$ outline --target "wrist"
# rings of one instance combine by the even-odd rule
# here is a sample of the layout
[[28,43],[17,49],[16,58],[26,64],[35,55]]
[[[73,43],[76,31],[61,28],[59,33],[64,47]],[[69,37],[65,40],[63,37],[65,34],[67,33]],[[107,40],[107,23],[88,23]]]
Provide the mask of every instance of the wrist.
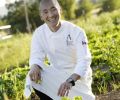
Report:
[[40,70],[42,70],[42,69],[39,65],[35,64],[34,65],[30,66],[34,68],[35,67]]
[[73,86],[75,86],[75,81],[71,78],[69,78],[65,81],[71,84]]

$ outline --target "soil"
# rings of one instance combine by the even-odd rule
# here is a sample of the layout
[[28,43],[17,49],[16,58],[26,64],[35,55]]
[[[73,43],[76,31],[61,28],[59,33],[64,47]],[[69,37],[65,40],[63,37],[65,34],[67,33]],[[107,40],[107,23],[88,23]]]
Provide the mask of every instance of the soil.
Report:
[[101,94],[103,95],[96,96],[96,100],[120,100],[120,90],[116,91],[113,91],[106,94]]

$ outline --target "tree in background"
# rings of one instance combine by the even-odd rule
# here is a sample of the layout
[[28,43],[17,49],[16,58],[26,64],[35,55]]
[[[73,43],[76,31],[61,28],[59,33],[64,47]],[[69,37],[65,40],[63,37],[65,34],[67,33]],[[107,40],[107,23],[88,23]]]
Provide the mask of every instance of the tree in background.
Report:
[[42,24],[43,24],[43,22],[40,18],[39,12],[40,14],[39,9],[39,2],[36,0],[28,6],[28,12],[29,10],[28,14],[29,12],[29,18],[32,25],[32,29],[34,30],[34,29]]
[[2,26],[6,25],[5,19],[4,21],[2,20],[1,19],[3,18],[0,18],[0,26]]
[[78,17],[82,15],[84,16],[93,9],[93,2],[90,0],[79,0],[78,3],[78,9],[76,11],[76,16]]
[[103,12],[104,11],[112,11],[116,9],[120,8],[120,0],[103,0],[102,5]]
[[[12,33],[22,32],[26,32],[27,30],[26,22],[25,17],[24,7],[24,3],[23,0],[22,0],[15,2],[15,4],[11,4],[7,5],[8,12],[7,16],[4,17],[3,20],[6,20],[8,24],[10,24],[12,27]],[[33,30],[37,27],[42,24],[42,22],[39,15],[39,4],[37,0],[35,1],[31,3],[32,2],[27,2],[28,11],[29,19],[31,27],[32,31]]]
[[26,31],[25,26],[26,28],[24,21],[25,23],[25,19],[23,11],[24,11],[24,8],[22,4],[22,1],[18,1],[20,2],[15,2],[15,4],[12,4],[6,5],[8,10],[8,14],[2,19],[7,21],[6,22],[12,26],[12,31],[13,33],[17,31],[22,31],[22,32]]
[[[4,21],[5,19],[8,25],[9,23],[12,27],[12,33],[22,32],[26,32],[27,30],[26,20],[25,17],[26,19],[25,15],[26,17],[24,10],[25,12],[24,4],[23,0],[18,0],[20,1],[17,1],[13,4],[11,4],[7,5],[8,13],[3,19]],[[32,31],[33,30],[37,27],[43,23],[40,18],[39,13],[39,1],[41,0],[37,0],[33,1],[33,0],[31,2],[27,2],[26,5],[27,5],[27,9],[28,13],[27,11],[29,18],[29,22],[31,26]],[[63,17],[69,20],[75,18],[75,17],[76,1],[74,0],[59,0],[59,1],[61,5],[63,10],[62,9],[63,13]]]
[[[120,0],[58,0],[62,8],[63,14],[62,14],[65,19],[70,20],[80,16],[84,16],[85,20],[90,13],[89,12],[95,7],[94,4],[96,4],[100,3],[98,7],[102,7],[104,11],[111,11],[115,9],[120,8]],[[24,4],[23,0],[20,0],[18,1],[13,4],[11,4],[7,5],[8,11],[8,15],[7,15],[2,19],[7,21],[5,21],[8,25],[9,23],[12,27],[12,33],[23,32],[27,32],[27,26],[26,24]],[[31,29],[33,30],[40,25],[43,24],[43,23],[40,18],[39,13],[39,1],[41,0],[30,0],[32,1],[26,3],[27,7],[28,13]],[[101,4],[102,2],[102,6]]]
[[74,19],[75,17],[76,4],[76,0],[58,0],[62,8],[62,10],[64,18],[70,20],[70,19]]
[[[17,1],[13,4],[11,4],[7,5],[8,13],[3,19],[4,20],[6,20],[8,25],[9,23],[12,27],[12,33],[23,32],[27,32],[26,17],[25,17],[26,15],[24,11],[25,11],[24,4],[23,0],[18,0],[20,1]],[[26,5],[27,5],[27,9],[28,13],[27,11],[29,18],[29,22],[31,26],[32,31],[33,30],[37,27],[43,23],[40,18],[39,13],[39,1],[41,0],[32,0],[31,2],[27,2]],[[76,0],[58,0],[60,3],[62,7],[63,15],[64,18],[69,20],[75,18],[76,2]]]

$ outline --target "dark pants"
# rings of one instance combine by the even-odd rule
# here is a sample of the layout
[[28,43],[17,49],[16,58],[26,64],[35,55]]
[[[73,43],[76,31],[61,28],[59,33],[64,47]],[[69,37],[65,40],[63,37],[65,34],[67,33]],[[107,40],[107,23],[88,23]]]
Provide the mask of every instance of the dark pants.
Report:
[[35,89],[34,90],[35,92],[40,99],[41,100],[54,100],[45,94]]

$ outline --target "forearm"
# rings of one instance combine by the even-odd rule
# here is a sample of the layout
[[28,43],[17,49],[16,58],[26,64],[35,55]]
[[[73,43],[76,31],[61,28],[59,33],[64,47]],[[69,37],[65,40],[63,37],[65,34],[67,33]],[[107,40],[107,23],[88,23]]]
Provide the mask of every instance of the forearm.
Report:
[[38,67],[41,71],[42,69],[42,67],[36,64],[32,64],[34,65],[31,65],[31,67]]
[[75,82],[80,79],[80,75],[79,75],[75,73],[74,73],[66,80],[73,79]]

